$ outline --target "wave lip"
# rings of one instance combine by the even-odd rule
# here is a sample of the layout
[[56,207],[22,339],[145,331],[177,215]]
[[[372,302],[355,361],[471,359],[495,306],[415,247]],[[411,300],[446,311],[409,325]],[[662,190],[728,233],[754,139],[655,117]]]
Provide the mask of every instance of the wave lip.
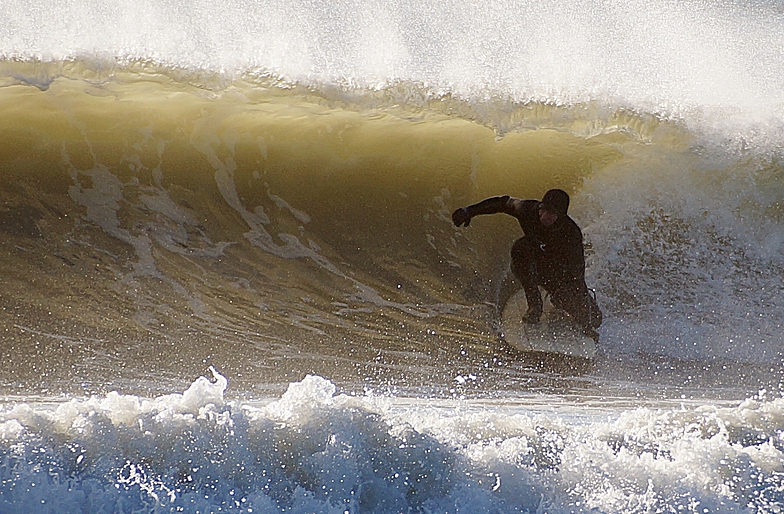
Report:
[[433,90],[466,98],[498,97],[520,102],[586,103],[590,101],[613,102],[625,107],[656,113],[669,118],[691,118],[704,114],[708,125],[723,118],[751,119],[764,123],[771,115],[781,120],[784,70],[779,53],[783,21],[775,2],[624,2],[559,1],[521,5],[510,0],[489,5],[478,1],[419,3],[402,0],[394,2],[339,2],[303,4],[273,0],[250,4],[227,2],[184,6],[160,0],[148,0],[131,5],[117,1],[98,5],[86,2],[53,5],[37,1],[4,5],[0,25],[0,54],[6,58],[54,61],[81,58],[157,62],[174,68],[207,70],[236,76],[259,71],[310,86],[386,87],[399,81],[425,84]]

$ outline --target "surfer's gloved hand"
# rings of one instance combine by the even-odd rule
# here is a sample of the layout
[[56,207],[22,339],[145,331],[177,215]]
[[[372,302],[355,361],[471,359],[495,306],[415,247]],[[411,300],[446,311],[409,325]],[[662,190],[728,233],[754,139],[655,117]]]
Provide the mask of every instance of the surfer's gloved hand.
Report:
[[471,216],[466,208],[459,208],[453,212],[452,217],[453,223],[458,227],[462,225],[469,226],[471,220]]

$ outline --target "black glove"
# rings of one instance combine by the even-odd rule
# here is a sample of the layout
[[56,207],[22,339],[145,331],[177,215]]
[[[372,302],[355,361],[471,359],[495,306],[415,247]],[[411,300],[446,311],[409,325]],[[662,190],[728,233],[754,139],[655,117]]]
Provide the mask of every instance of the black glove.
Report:
[[452,219],[454,224],[459,227],[460,225],[469,226],[471,220],[471,216],[466,208],[459,208],[452,213]]

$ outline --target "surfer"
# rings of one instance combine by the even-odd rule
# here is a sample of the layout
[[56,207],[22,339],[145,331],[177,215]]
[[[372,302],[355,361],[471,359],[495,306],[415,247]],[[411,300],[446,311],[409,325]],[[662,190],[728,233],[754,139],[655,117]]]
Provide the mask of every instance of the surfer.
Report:
[[537,200],[521,200],[507,195],[489,198],[473,205],[455,210],[451,217],[456,226],[468,226],[475,215],[503,213],[516,217],[525,235],[515,242],[511,250],[511,270],[523,287],[528,306],[523,322],[537,324],[542,314],[543,305],[539,285],[547,292],[554,306],[568,313],[585,334],[598,342],[598,328],[602,321],[602,314],[595,299],[585,284],[585,264],[582,231],[572,218],[567,215],[569,195],[561,189],[552,189],[545,194],[541,202]]

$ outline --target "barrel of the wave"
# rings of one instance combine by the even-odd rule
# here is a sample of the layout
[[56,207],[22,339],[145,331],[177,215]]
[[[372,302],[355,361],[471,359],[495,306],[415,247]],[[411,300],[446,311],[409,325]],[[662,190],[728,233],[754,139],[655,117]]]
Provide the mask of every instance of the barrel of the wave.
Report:
[[505,213],[517,219],[525,235],[515,242],[511,250],[511,270],[523,289],[503,305],[501,317],[502,338],[521,351],[559,354],[589,359],[595,356],[599,335],[596,330],[602,323],[602,314],[594,296],[585,283],[585,262],[582,230],[567,213],[570,201],[568,193],[560,189],[550,189],[540,201],[515,199],[509,196],[491,197],[469,206],[455,210],[452,217],[456,226],[469,226],[472,217],[484,214]]

